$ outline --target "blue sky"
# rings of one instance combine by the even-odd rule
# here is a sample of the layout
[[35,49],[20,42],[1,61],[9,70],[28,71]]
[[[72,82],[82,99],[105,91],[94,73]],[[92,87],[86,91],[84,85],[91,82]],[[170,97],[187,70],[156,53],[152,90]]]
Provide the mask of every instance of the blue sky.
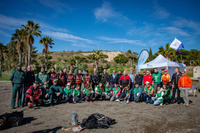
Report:
[[[36,23],[40,23],[42,33],[42,37],[48,36],[53,38],[55,45],[50,51],[61,51],[66,50],[70,51],[72,50],[76,51],[79,50],[86,51],[98,49],[98,45],[100,50],[121,50],[121,43],[123,51],[131,50],[139,53],[142,49],[147,49],[152,48],[153,53],[157,51],[160,46],[165,46],[166,43],[171,43],[175,37],[181,41],[187,50],[194,49],[200,50],[200,0],[160,0],[156,1],[144,0],[110,0],[106,1],[102,0],[29,0],[0,0],[0,41],[6,45],[11,40],[11,34],[14,34],[16,28],[21,28],[21,24],[26,24],[28,20],[32,20]],[[35,45],[40,53],[44,49],[42,45],[38,43],[40,38],[35,38],[34,47]]]

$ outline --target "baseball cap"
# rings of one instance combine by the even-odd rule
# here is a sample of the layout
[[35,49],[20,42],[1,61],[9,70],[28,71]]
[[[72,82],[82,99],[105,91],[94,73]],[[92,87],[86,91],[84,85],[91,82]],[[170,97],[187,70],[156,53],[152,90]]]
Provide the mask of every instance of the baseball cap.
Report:
[[68,83],[67,82],[67,86],[70,86],[72,84]]

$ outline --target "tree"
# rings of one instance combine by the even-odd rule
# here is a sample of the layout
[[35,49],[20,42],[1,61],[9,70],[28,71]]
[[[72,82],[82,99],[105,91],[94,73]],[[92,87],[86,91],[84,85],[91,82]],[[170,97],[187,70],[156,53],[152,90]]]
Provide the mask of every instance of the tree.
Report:
[[47,70],[47,65],[48,61],[47,56],[49,53],[49,46],[51,49],[53,44],[54,46],[54,43],[52,42],[54,42],[52,38],[48,37],[42,37],[44,38],[40,38],[42,39],[38,42],[44,45],[43,54],[44,52],[45,60],[45,70]]
[[31,52],[32,46],[34,42],[34,38],[33,35],[37,36],[37,37],[41,36],[41,31],[39,29],[40,27],[38,23],[36,25],[32,20],[28,20],[28,22],[26,26],[25,25],[21,25],[25,28],[27,34],[26,35],[26,39],[28,47],[27,50],[28,48],[28,65],[32,64],[31,63]]
[[70,66],[70,70],[73,70],[73,68],[76,63],[75,59],[73,58],[69,58],[67,61],[67,62]]
[[164,56],[166,58],[170,60],[171,60],[172,55],[174,55],[176,51],[171,48],[170,47],[169,43],[167,43],[165,47],[165,49],[163,46],[159,47],[159,51],[153,55],[157,55],[156,56],[160,54]]
[[88,58],[95,61],[96,68],[98,68],[99,62],[99,60],[104,59],[102,58],[109,57],[104,54],[100,52],[102,52],[102,50],[95,50],[93,51],[94,53],[89,55]]
[[114,58],[113,58],[115,62],[116,63],[120,63],[121,64],[122,62],[123,65],[127,63],[129,59],[129,58],[122,54],[118,54],[118,56],[117,56]]
[[14,34],[12,34],[12,36],[11,40],[15,41],[15,45],[19,55],[19,64],[23,63],[22,62],[22,53],[24,49],[24,41],[26,33],[27,32],[23,29],[18,30],[20,29],[16,29]]
[[3,43],[0,43],[0,77],[2,77],[2,67],[4,56],[5,51],[6,53],[6,46],[3,45]]
[[127,53],[132,54],[131,50],[129,49],[127,52]]

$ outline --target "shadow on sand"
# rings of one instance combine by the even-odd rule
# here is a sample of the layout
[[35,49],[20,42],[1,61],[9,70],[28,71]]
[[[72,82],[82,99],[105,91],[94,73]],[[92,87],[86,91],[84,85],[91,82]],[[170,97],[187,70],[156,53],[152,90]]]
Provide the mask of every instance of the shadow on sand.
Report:
[[61,130],[62,126],[58,126],[60,127],[57,127],[50,129],[41,130],[32,132],[33,133],[56,133],[60,128]]

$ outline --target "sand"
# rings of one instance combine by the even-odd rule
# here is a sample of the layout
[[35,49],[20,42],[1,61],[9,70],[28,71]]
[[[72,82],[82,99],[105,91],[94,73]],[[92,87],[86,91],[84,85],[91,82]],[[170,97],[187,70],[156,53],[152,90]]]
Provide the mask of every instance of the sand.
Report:
[[16,110],[19,111],[24,110],[24,119],[21,126],[11,128],[0,131],[0,132],[11,133],[11,132],[24,133],[35,132],[33,133],[46,132],[67,132],[61,130],[62,126],[70,126],[71,118],[72,113],[77,110],[79,121],[81,122],[83,118],[87,118],[90,114],[95,113],[100,113],[108,116],[114,119],[118,122],[114,125],[113,125],[108,129],[85,129],[82,133],[96,132],[103,133],[115,133],[113,132],[122,133],[147,133],[158,132],[162,133],[167,132],[176,132],[180,133],[187,132],[200,132],[200,105],[199,98],[200,94],[198,93],[196,98],[190,97],[189,98],[193,102],[187,107],[176,104],[157,106],[141,103],[134,103],[126,104],[122,102],[118,103],[119,102],[101,101],[90,103],[86,103],[68,104],[64,103],[50,107],[46,107],[34,108],[30,109],[27,107],[22,108],[18,108],[14,110],[10,109],[11,93],[11,87],[10,83],[0,82],[0,110],[1,114],[8,112],[8,113]]

